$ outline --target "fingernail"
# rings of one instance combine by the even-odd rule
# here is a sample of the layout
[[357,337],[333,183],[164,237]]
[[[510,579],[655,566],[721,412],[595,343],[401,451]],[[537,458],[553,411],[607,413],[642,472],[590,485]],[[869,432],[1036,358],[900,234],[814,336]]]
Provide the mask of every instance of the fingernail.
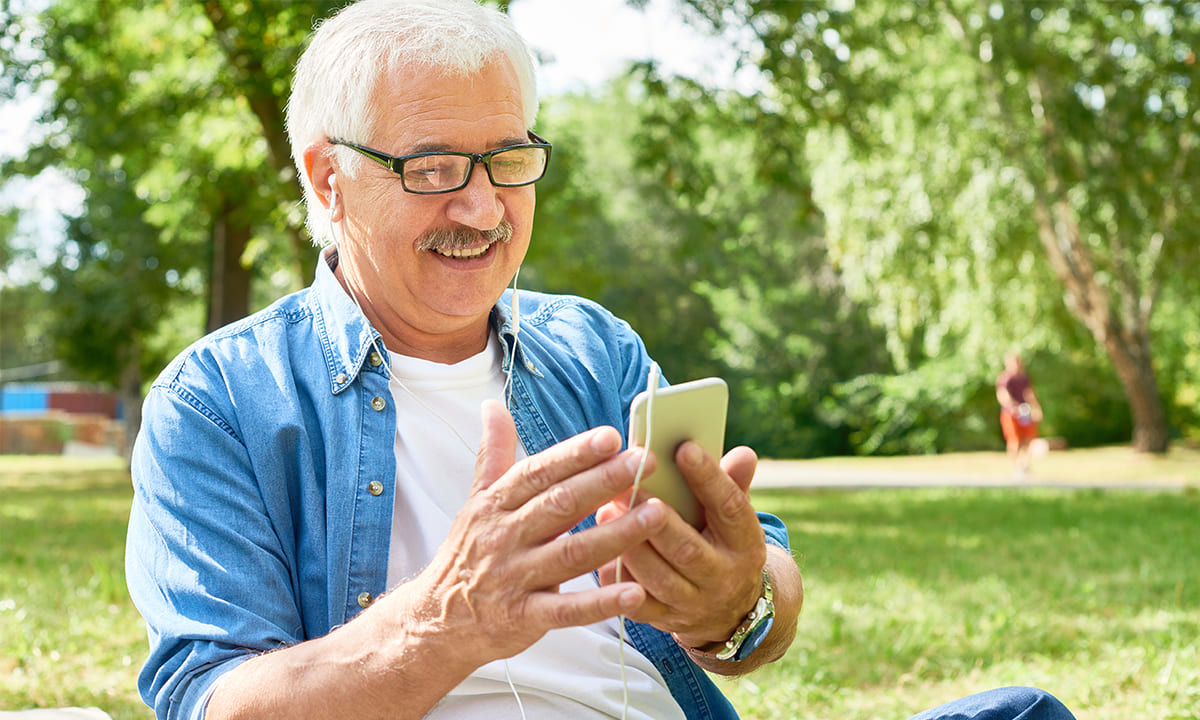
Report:
[[590,446],[595,452],[605,454],[611,454],[619,450],[620,442],[619,438],[616,434],[605,429],[602,429],[595,432],[590,441]]
[[620,606],[625,609],[632,609],[637,607],[642,601],[642,592],[636,588],[630,588],[621,592],[618,597],[618,601]]
[[636,473],[640,466],[646,451],[641,448],[634,448],[626,455],[625,462],[630,472]]
[[699,467],[703,459],[703,454],[700,447],[696,443],[689,441],[684,444],[680,451],[678,458],[684,466],[691,468]]
[[648,502],[640,505],[637,509],[636,519],[640,526],[647,528],[653,525],[662,517],[663,511],[659,504],[655,502]]

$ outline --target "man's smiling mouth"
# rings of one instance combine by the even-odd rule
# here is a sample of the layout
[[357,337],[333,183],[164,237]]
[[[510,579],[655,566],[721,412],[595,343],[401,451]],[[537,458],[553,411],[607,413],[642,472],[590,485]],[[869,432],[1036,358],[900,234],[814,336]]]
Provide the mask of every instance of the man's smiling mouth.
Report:
[[444,257],[456,259],[472,259],[481,257],[487,253],[492,246],[490,242],[489,244],[474,248],[433,248],[433,251]]
[[440,228],[427,233],[418,241],[418,249],[432,251],[446,258],[467,260],[480,258],[487,254],[494,244],[510,242],[514,230],[512,224],[506,220],[502,220],[496,227],[486,231],[482,231],[458,225],[447,228]]

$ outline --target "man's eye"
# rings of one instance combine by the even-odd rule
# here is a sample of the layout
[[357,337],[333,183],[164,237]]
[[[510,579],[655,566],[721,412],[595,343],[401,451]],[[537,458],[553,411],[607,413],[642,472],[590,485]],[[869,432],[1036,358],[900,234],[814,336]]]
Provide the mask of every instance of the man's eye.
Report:
[[525,167],[525,160],[519,157],[501,156],[492,160],[493,167],[499,169],[510,172],[515,171],[519,171]]
[[421,158],[416,158],[406,161],[404,167],[404,175],[406,182],[413,186],[430,187],[440,187],[454,184],[459,180],[461,173],[461,159],[455,156],[432,156]]

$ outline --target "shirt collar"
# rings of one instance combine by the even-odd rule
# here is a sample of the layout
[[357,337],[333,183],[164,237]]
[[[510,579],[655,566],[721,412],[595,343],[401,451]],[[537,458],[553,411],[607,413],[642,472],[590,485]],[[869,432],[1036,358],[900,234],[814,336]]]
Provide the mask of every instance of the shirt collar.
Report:
[[[518,342],[518,333],[519,329],[515,326],[512,309],[512,300],[513,290],[507,289],[502,295],[491,311],[489,319],[493,329],[501,340],[503,349],[502,369],[508,374],[511,365],[514,360],[524,365],[526,369],[536,376],[541,378],[541,374],[528,356],[522,344]],[[526,329],[529,325],[527,321],[520,326]]]
[[354,300],[344,289],[334,273],[337,263],[337,247],[331,247],[322,251],[313,286],[313,298],[317,311],[315,315],[333,394],[337,394],[351,385],[370,358],[370,364],[365,366],[377,372],[383,372],[382,365],[387,359],[383,357],[377,362],[371,357],[377,343],[382,353],[381,336],[370,324]]
[[[322,251],[313,286],[313,296],[317,311],[315,315],[326,361],[332,392],[338,394],[353,383],[361,371],[387,372],[383,367],[388,361],[380,333],[373,328],[359,307],[334,274],[338,261],[337,247],[329,247]],[[503,369],[507,374],[515,354],[517,361],[536,373],[517,340],[511,308],[511,290],[506,290],[489,315],[490,325],[501,341],[503,350]],[[376,344],[382,356],[379,362],[371,355],[376,352]]]

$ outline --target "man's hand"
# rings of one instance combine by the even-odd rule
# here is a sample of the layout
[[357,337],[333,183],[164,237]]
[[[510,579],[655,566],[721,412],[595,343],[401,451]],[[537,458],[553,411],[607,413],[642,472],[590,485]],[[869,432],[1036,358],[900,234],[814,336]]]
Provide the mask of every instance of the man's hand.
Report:
[[[674,459],[705,511],[705,524],[701,531],[691,527],[674,513],[662,531],[646,542],[623,555],[623,579],[633,577],[651,596],[630,618],[675,634],[680,643],[694,647],[727,639],[753,606],[761,591],[761,570],[767,557],[762,528],[748,498],[748,487],[758,459],[750,448],[734,448],[720,464],[695,443],[682,443]],[[622,518],[627,509],[628,494],[623,500],[608,504],[598,512],[598,520],[605,524]],[[616,582],[615,562],[600,570],[601,582]],[[656,499],[638,505],[636,509],[663,504]]]
[[631,488],[641,451],[620,452],[621,435],[611,427],[588,431],[514,465],[517,435],[510,415],[501,403],[489,402],[483,408],[484,431],[471,496],[452,524],[449,535],[427,567],[417,577],[386,594],[351,621],[324,636],[254,658],[233,669],[221,679],[209,702],[208,717],[217,720],[270,717],[419,719],[473,671],[492,660],[509,657],[527,648],[551,629],[593,623],[616,615],[636,613],[646,599],[646,590],[632,581],[580,592],[559,594],[559,584],[585,574],[663,531],[669,517],[662,506],[646,506],[602,526],[572,534],[565,534],[597,507]]
[[[727,640],[755,604],[761,592],[761,569],[766,567],[775,585],[776,622],[765,644],[743,663],[699,660],[707,669],[727,674],[745,672],[781,656],[791,642],[804,593],[798,568],[785,550],[766,546],[761,525],[749,499],[748,490],[757,465],[757,455],[747,447],[734,448],[718,462],[692,441],[679,446],[674,460],[705,510],[705,525],[697,531],[671,510],[669,522],[647,542],[622,555],[622,579],[633,578],[650,593],[645,603],[628,617],[674,634],[679,644],[695,648]],[[629,493],[599,509],[597,518],[600,523],[617,522],[629,509]],[[613,583],[616,579],[616,561],[600,569],[601,583]],[[653,498],[635,507],[664,504]]]
[[470,670],[491,660],[512,656],[534,643],[550,629],[594,623],[613,616],[638,612],[646,600],[646,589],[634,582],[612,584],[589,591],[559,594],[558,585],[605,564],[664,530],[668,516],[662,506],[647,505],[602,526],[572,534],[566,533],[603,503],[631,488],[642,450],[620,451],[621,435],[611,427],[592,429],[514,465],[517,436],[511,416],[499,402],[487,402],[483,409],[484,431],[471,496],[454,520],[448,537],[428,567],[414,580],[396,589],[404,598],[403,621],[456,642],[457,650],[446,661],[470,664]]

